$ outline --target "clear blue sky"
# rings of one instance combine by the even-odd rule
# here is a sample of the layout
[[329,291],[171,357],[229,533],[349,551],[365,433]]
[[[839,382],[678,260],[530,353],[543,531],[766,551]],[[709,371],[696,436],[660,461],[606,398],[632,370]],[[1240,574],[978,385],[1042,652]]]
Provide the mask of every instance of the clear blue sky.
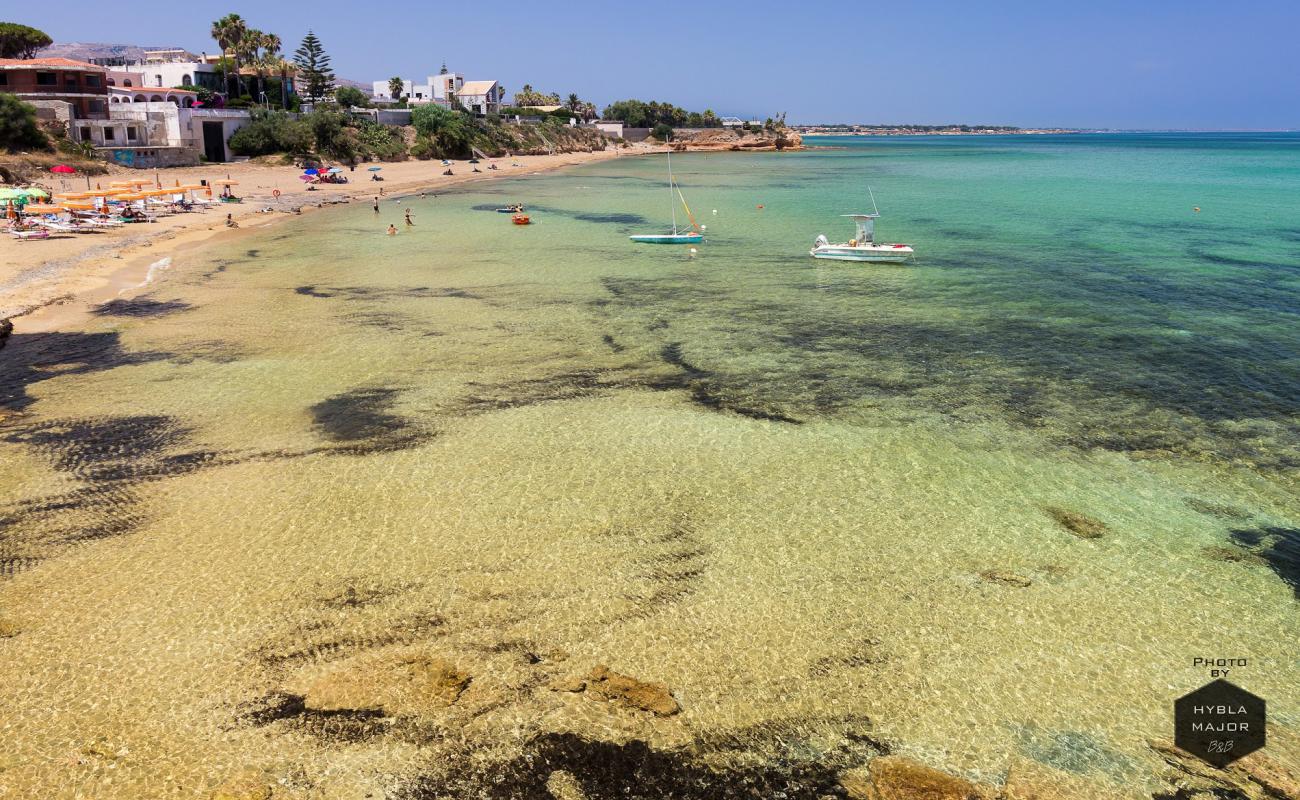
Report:
[[1297,65],[1300,0],[1078,0],[833,2],[644,2],[392,3],[343,0],[193,3],[132,0],[124,4],[75,0],[0,11],[0,17],[45,29],[56,41],[127,43],[215,50],[207,34],[211,20],[230,10],[256,27],[280,34],[290,52],[310,26],[320,36],[342,77],[369,82],[398,74],[410,78],[436,73],[441,61],[472,79],[495,78],[512,91],[525,83],[604,104],[619,98],[662,99],[696,110],[760,117],[787,110],[790,121],[954,122],[1137,128],[1300,128],[1300,70]]

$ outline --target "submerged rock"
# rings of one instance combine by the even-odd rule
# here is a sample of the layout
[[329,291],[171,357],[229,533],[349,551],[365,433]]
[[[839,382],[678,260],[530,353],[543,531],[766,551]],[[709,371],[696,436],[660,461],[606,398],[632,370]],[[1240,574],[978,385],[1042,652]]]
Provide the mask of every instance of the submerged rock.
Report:
[[873,759],[867,767],[847,771],[840,776],[840,786],[850,800],[993,800],[997,795],[992,789],[980,786],[967,780],[933,768],[903,756],[887,755]]
[[1033,760],[1021,759],[1012,764],[1008,771],[1004,784],[996,800],[1125,800],[1132,797],[1131,793],[1099,784],[1080,775],[1057,769]]
[[646,682],[613,672],[606,665],[598,665],[584,677],[561,678],[551,683],[550,687],[553,691],[572,692],[583,692],[591,699],[609,702],[628,708],[651,712],[658,716],[670,716],[679,712],[681,708],[665,684]]
[[1231,563],[1244,563],[1260,565],[1267,565],[1267,561],[1263,558],[1252,552],[1239,548],[1223,546],[1207,546],[1202,549],[1202,553],[1208,558],[1212,560]]
[[979,573],[981,579],[987,582],[1023,588],[1031,586],[1033,581],[1029,578],[1012,572],[997,570],[986,570]]
[[392,715],[413,714],[454,705],[471,681],[471,677],[444,659],[426,656],[406,656],[386,659],[357,659],[343,664],[319,677],[307,685],[302,693],[304,706],[308,711],[325,712],[348,711],[372,711]]
[[271,785],[265,774],[255,771],[249,771],[240,774],[224,782],[209,795],[209,800],[269,800],[273,793]]
[[1205,796],[1215,798],[1223,797],[1250,800],[1300,800],[1300,737],[1277,726],[1269,725],[1268,735],[1271,751],[1257,751],[1232,762],[1224,768],[1217,768],[1183,751],[1167,740],[1152,740],[1147,743],[1172,769],[1166,780],[1174,786],[1174,793],[1158,796],[1176,798]]
[[1051,506],[1043,508],[1045,512],[1059,524],[1078,537],[1086,539],[1094,539],[1101,538],[1109,529],[1105,523],[1081,513],[1058,507]]

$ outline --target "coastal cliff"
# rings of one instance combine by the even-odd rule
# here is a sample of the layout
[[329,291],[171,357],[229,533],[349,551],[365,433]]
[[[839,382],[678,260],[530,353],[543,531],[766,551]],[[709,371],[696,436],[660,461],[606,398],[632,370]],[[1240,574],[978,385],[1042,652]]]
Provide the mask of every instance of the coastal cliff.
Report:
[[803,150],[802,137],[791,129],[781,128],[776,130],[766,130],[748,131],[729,129],[709,129],[693,131],[676,131],[674,149],[692,151],[770,151]]

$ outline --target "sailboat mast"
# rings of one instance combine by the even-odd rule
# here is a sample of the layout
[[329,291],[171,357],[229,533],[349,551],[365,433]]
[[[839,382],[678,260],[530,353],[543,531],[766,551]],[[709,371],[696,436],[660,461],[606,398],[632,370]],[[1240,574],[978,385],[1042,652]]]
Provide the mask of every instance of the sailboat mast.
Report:
[[678,232],[675,213],[674,182],[671,166],[671,141],[669,137],[668,142],[669,149],[667,154],[669,177],[668,185],[670,196],[670,210],[672,215],[673,229],[673,235],[676,236]]

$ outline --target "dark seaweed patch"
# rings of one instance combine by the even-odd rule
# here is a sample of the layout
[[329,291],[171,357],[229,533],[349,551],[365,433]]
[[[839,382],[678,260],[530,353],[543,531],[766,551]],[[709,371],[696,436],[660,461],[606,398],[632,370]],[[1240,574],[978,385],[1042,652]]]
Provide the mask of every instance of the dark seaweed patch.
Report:
[[1272,570],[1294,591],[1296,599],[1300,600],[1300,528],[1271,526],[1259,528],[1230,530],[1230,537],[1235,543],[1249,548],[1252,553],[1264,559]]
[[387,732],[389,725],[382,710],[357,709],[321,710],[307,709],[304,696],[280,692],[273,692],[244,705],[240,710],[238,718],[241,722],[261,727],[282,721],[291,729],[306,733],[322,740],[347,743],[364,741]]
[[315,427],[332,441],[353,442],[385,436],[405,430],[408,426],[407,420],[386,412],[398,394],[396,389],[378,388],[364,388],[333,396],[314,405],[310,409]]
[[0,509],[0,527],[6,531],[0,538],[0,558],[40,558],[64,546],[129,534],[147,521],[137,509],[139,484],[185,474],[228,461],[222,454],[206,450],[185,449],[191,430],[169,417],[157,415],[134,416],[55,420],[0,426],[0,441],[25,446],[45,457],[54,469],[77,477],[84,485],[61,493],[23,500]]
[[335,292],[321,291],[314,285],[297,286],[294,290],[297,294],[319,298],[330,298],[335,296]]
[[572,214],[573,218],[580,221],[606,224],[639,225],[649,224],[650,222],[647,218],[639,214],[631,213],[597,213],[585,212]]
[[1222,519],[1243,520],[1249,520],[1253,515],[1250,511],[1233,505],[1215,503],[1194,497],[1188,497],[1183,499],[1186,505],[1198,513]]
[[159,301],[144,297],[129,299],[115,299],[91,308],[91,313],[102,316],[141,317],[155,317],[190,309],[194,306],[179,300]]
[[867,741],[846,736],[838,747],[823,750],[798,737],[793,730],[783,729],[778,733],[795,746],[762,762],[717,766],[707,761],[700,746],[675,750],[657,750],[639,739],[622,744],[587,739],[572,733],[546,733],[529,740],[521,756],[503,764],[477,766],[469,758],[456,763],[444,774],[419,777],[396,791],[399,800],[431,800],[443,797],[471,797],[494,800],[554,800],[546,784],[554,772],[568,772],[589,800],[733,800],[761,798],[783,798],[787,800],[822,800],[847,796],[837,777],[843,769],[860,764],[880,752]]
[[601,395],[624,384],[616,378],[611,379],[605,370],[574,370],[538,378],[498,384],[469,383],[475,393],[460,400],[458,412],[464,414],[478,414],[539,404]]
[[809,677],[824,678],[844,669],[856,669],[877,666],[884,663],[887,659],[879,639],[865,638],[854,642],[843,652],[819,658],[809,668]]
[[339,451],[359,455],[405,449],[426,442],[433,434],[417,429],[407,418],[389,412],[398,395],[398,390],[390,388],[360,388],[330,397],[310,407],[314,428],[326,438],[340,444]]
[[117,332],[90,333],[56,333],[13,334],[6,347],[0,351],[0,408],[23,411],[35,401],[26,391],[29,385],[60,375],[83,374],[168,359],[169,354],[157,352],[129,352],[123,349]]
[[1136,766],[1127,756],[1106,745],[1102,739],[1086,732],[1069,730],[1043,730],[1031,725],[1020,729],[1018,737],[1018,746],[1023,753],[1033,759],[1057,769],[1078,774],[1104,774],[1116,779],[1122,779],[1131,775],[1136,771]]
[[602,335],[602,340],[614,353],[622,353],[626,348],[617,342],[613,336],[609,334]]
[[483,299],[480,295],[466,289],[451,287],[384,287],[370,286],[322,287],[315,285],[297,286],[294,291],[299,294],[319,298],[343,297],[352,300],[386,300],[398,298],[436,298]]

